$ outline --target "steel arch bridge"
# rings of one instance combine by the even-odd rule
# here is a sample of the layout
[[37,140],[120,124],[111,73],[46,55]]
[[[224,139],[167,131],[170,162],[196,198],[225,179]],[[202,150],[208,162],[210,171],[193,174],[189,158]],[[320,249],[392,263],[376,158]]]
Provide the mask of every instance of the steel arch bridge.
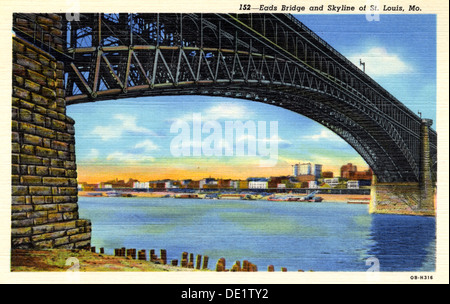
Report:
[[[427,121],[420,118],[347,59],[291,15],[279,14],[169,14],[147,13],[125,14],[79,14],[79,20],[63,21],[63,36],[68,49],[51,51],[65,63],[65,93],[67,105],[103,100],[147,96],[174,95],[201,95],[240,98],[271,104],[288,109],[310,118],[332,130],[352,146],[363,158],[374,172],[379,182],[419,182],[422,178],[422,127]],[[429,150],[432,179],[436,180],[437,162],[437,132],[429,129]]]

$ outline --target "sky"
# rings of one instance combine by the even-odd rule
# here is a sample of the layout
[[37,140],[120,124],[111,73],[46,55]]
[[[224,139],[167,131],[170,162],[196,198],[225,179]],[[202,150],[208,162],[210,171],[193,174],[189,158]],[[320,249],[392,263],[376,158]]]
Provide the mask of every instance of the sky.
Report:
[[[124,179],[133,178],[144,181],[168,178],[175,179],[200,179],[206,177],[244,179],[248,177],[266,177],[292,174],[292,164],[308,162],[323,165],[323,170],[329,170],[338,175],[340,166],[350,162],[357,165],[360,170],[368,169],[367,165],[354,149],[334,133],[317,123],[301,115],[275,106],[243,100],[218,97],[190,96],[165,96],[161,97],[145,97],[72,105],[67,108],[67,114],[75,120],[78,180],[93,183],[115,178]],[[350,60],[359,66],[359,59],[366,63],[366,73],[414,112],[420,111],[424,117],[436,120],[436,20],[434,15],[381,15],[379,21],[368,22],[364,15],[296,15],[297,18]],[[227,122],[252,122],[256,125],[255,134],[235,134],[231,141],[227,141],[225,128]],[[219,149],[209,154],[199,148],[208,143],[220,141]],[[200,139],[193,127],[198,125],[199,115],[204,129]],[[246,148],[243,155],[237,155],[236,148],[242,142]],[[184,146],[180,134],[187,135],[191,141],[189,146]],[[254,142],[256,147],[254,156],[248,148],[248,142]],[[192,153],[188,156],[179,153],[183,146]],[[232,148],[233,154],[225,155],[226,147]],[[195,148],[203,153],[194,156]],[[278,151],[266,149],[276,147]],[[265,126],[257,123],[266,122]]]

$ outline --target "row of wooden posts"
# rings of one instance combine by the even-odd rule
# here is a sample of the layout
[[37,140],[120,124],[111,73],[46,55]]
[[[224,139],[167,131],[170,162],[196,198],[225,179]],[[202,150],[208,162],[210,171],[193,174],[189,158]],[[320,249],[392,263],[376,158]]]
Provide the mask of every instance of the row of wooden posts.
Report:
[[[258,272],[258,266],[246,260],[243,259],[242,266],[240,261],[236,261],[230,269],[226,269],[226,262],[225,258],[220,258],[216,264],[216,272]],[[195,262],[193,253],[183,252],[181,258],[181,262],[180,266],[184,268],[190,268],[200,270],[204,270],[208,269],[209,256],[196,255]],[[114,249],[114,256],[127,257],[144,261],[147,261],[147,252],[145,249],[137,251],[137,250],[133,248],[127,249],[123,247]],[[160,257],[157,256],[154,249],[149,250],[149,261],[154,263],[166,265],[167,263],[167,251],[164,249],[160,249]],[[170,264],[173,266],[178,266],[178,259],[173,259]],[[269,265],[267,271],[270,272],[274,272],[275,270],[273,265]],[[99,250],[99,254],[104,254],[105,250],[102,246]],[[287,267],[281,267],[281,272],[287,272]],[[94,246],[90,248],[91,252],[96,252],[96,247]],[[298,271],[302,273],[302,270]]]

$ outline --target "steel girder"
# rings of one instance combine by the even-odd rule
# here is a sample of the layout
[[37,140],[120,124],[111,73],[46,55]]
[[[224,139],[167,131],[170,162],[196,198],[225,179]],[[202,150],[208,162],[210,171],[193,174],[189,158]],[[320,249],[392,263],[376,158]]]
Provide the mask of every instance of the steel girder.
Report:
[[[192,94],[235,97],[271,103],[291,110],[306,116],[326,126],[338,134],[358,151],[377,175],[379,181],[420,181],[421,119],[369,77],[306,27],[290,15],[260,14],[237,15],[233,14],[82,14],[80,21],[68,22],[66,26],[68,32],[66,67],[66,100],[68,105],[78,103],[109,99],[177,94]],[[435,175],[437,159],[436,133],[432,130],[430,136],[433,168]]]

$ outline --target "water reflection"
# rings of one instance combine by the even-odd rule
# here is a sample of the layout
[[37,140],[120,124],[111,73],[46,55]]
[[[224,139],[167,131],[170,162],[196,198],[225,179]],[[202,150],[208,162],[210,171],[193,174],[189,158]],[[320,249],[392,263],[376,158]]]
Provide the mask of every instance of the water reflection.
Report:
[[435,259],[434,255],[436,244],[436,229],[435,218],[428,217],[374,214],[372,220],[371,233],[371,237],[373,244],[368,252],[369,256],[374,256],[378,258],[380,265],[380,271],[435,271]]

